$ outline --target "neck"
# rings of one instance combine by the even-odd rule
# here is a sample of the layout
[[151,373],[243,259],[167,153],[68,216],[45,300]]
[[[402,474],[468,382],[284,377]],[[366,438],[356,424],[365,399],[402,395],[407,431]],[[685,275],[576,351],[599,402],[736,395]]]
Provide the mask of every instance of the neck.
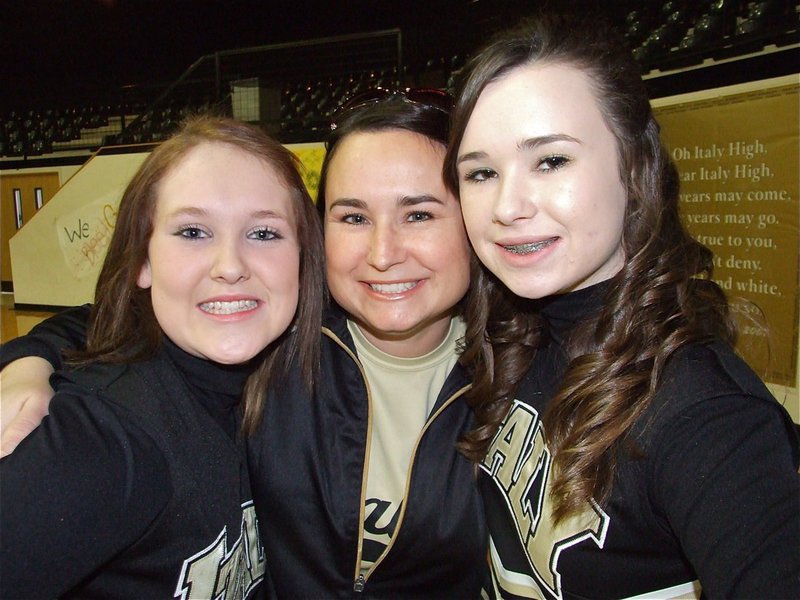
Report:
[[433,321],[409,331],[397,332],[375,331],[362,322],[352,320],[370,344],[387,354],[400,358],[414,358],[428,354],[439,346],[445,339],[450,329],[452,314],[448,313]]

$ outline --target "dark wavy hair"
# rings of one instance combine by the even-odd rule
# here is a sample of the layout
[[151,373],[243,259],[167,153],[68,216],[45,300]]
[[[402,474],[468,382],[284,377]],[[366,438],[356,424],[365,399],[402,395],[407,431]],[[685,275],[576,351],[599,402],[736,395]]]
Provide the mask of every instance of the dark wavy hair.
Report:
[[287,374],[288,365],[297,358],[307,385],[311,388],[318,371],[321,316],[325,299],[323,246],[321,228],[311,200],[299,172],[300,163],[294,155],[258,127],[229,118],[204,115],[189,118],[175,135],[155,148],[147,157],[128,185],[120,202],[114,232],[98,279],[88,332],[86,352],[75,357],[81,362],[131,363],[152,356],[160,347],[163,334],[152,308],[150,290],[138,287],[137,279],[146,260],[160,182],[194,148],[205,143],[228,144],[258,158],[273,170],[291,193],[297,225],[300,250],[300,291],[297,309],[290,328],[266,349],[260,366],[249,378],[244,392],[245,428],[251,431],[259,421],[268,384],[273,385]]
[[[568,348],[569,364],[561,386],[544,415],[545,432],[556,467],[553,491],[555,521],[581,511],[590,499],[605,503],[610,493],[619,454],[623,449],[636,450],[629,432],[653,398],[668,359],[683,345],[715,339],[735,341],[735,330],[723,292],[712,281],[712,252],[689,235],[679,219],[679,182],[676,170],[662,144],[639,68],[618,31],[596,16],[542,15],[496,35],[467,65],[453,117],[451,138],[444,171],[451,190],[458,191],[456,161],[466,125],[484,87],[518,68],[534,64],[559,64],[582,70],[590,79],[599,108],[617,143],[620,178],[628,195],[622,243],[626,259],[623,269],[609,282],[602,309],[595,318],[578,326]],[[467,323],[466,346],[462,359],[475,377],[468,399],[476,414],[476,425],[460,442],[460,451],[476,463],[484,457],[543,338],[542,317],[531,309],[531,304],[514,295],[483,266],[476,268],[466,310]]]

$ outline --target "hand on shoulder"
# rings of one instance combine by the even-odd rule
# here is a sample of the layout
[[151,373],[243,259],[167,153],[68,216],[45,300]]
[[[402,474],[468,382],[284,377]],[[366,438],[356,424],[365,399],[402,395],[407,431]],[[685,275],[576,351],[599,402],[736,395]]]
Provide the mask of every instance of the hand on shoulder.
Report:
[[37,427],[48,412],[49,403],[55,393],[49,383],[49,377],[54,370],[48,361],[38,357],[25,357],[9,363],[0,373],[0,457],[10,454],[22,440]]

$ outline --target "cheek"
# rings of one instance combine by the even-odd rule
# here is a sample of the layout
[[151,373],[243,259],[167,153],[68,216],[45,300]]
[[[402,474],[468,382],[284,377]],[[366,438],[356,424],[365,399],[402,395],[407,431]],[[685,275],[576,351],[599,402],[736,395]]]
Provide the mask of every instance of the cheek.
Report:
[[463,295],[468,290],[470,279],[470,260],[471,256],[468,244],[463,253],[455,254],[451,255],[449,261],[449,279],[452,284],[452,292],[459,296]]
[[301,260],[299,247],[295,246],[291,248],[287,246],[282,250],[278,252],[271,252],[254,257],[254,264],[261,266],[266,277],[277,285],[286,290],[299,286]]
[[292,292],[295,299],[295,304],[300,291],[300,281],[301,277],[300,273],[301,267],[301,262],[299,248],[297,251],[292,253],[290,257],[287,258],[287,264],[292,265],[289,276],[286,279],[287,293],[292,294]]
[[300,284],[299,267],[297,272],[289,276],[285,277],[281,283],[280,289],[276,290],[279,296],[281,301],[279,305],[283,307],[280,315],[274,315],[280,318],[281,322],[277,324],[280,328],[287,328],[297,312],[300,290]]
[[624,201],[614,194],[615,190],[608,189],[609,195],[603,198],[595,198],[591,205],[587,206],[585,211],[579,211],[572,215],[573,231],[581,235],[588,242],[592,244],[598,254],[605,254],[614,249],[620,244],[624,223]]
[[300,262],[299,251],[253,255],[253,265],[258,265],[254,273],[258,277],[262,287],[270,297],[270,302],[281,314],[270,314],[270,318],[277,319],[291,319],[296,311],[300,290]]
[[474,244],[477,240],[476,238],[482,229],[482,224],[485,220],[485,218],[478,209],[479,204],[471,199],[467,200],[462,198],[461,207],[465,229],[468,237]]
[[361,261],[362,253],[357,239],[353,236],[339,235],[335,232],[326,234],[325,243],[325,261],[328,280],[329,285],[335,285],[353,268]]
[[460,275],[462,271],[469,273],[470,249],[470,241],[459,214],[458,219],[449,224],[446,230],[433,233],[428,245],[431,252],[436,255],[439,264],[449,265],[453,272]]
[[604,216],[603,222],[608,236],[618,240],[621,237],[624,227],[627,198],[624,190],[621,184],[617,183],[608,186],[607,196],[610,200],[606,202],[604,206],[600,206],[598,209]]

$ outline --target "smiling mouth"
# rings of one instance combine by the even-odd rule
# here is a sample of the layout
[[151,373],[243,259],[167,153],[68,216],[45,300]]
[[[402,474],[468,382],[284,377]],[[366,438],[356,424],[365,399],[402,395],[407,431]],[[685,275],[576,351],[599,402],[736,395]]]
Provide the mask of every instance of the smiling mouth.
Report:
[[202,311],[210,314],[221,315],[228,315],[255,309],[258,304],[256,300],[239,300],[237,301],[217,301],[202,303],[198,306]]
[[510,252],[516,254],[528,254],[537,252],[555,243],[557,238],[549,238],[551,239],[544,240],[540,242],[516,245],[504,245],[501,247]]
[[418,282],[409,282],[386,284],[370,283],[369,286],[373,291],[384,294],[398,294],[415,288],[418,284]]

